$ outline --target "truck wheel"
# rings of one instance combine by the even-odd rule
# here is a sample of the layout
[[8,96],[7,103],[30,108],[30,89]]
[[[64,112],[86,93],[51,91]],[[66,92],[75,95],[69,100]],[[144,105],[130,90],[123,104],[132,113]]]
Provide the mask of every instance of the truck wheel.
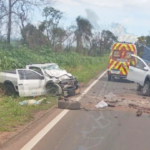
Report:
[[65,92],[67,92],[68,95],[66,96],[74,96],[75,94],[76,89],[73,87],[70,87],[63,89]]
[[11,96],[13,96],[15,94],[15,90],[13,85],[8,83],[7,82],[4,86],[4,90],[6,95]]
[[141,91],[143,87],[139,84],[137,84],[137,91]]
[[111,76],[112,75],[108,74],[108,81],[111,81]]
[[58,94],[58,87],[54,85],[49,84],[48,86],[47,84],[46,90],[47,88],[47,93],[52,96],[57,96]]
[[146,81],[144,85],[142,90],[142,94],[145,96],[149,96],[150,92],[150,85],[149,81]]

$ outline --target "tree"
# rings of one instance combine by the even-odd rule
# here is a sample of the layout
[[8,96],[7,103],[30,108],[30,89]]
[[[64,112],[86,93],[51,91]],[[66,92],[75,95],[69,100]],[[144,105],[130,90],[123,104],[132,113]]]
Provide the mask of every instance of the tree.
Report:
[[102,55],[110,50],[110,48],[113,43],[113,42],[117,41],[117,37],[115,36],[114,35],[111,31],[107,30],[103,30],[102,32],[97,32],[93,33],[93,37],[90,43],[90,48],[88,52],[88,55],[96,56],[98,55]]
[[75,32],[77,44],[77,47],[76,52],[80,52],[80,49],[84,48],[83,47],[82,39],[84,38],[87,42],[88,41],[90,40],[90,37],[92,37],[92,28],[93,28],[91,24],[87,19],[83,18],[80,16],[78,16],[76,20],[77,26],[77,28]]
[[31,24],[27,24],[21,31],[23,38],[23,43],[27,45],[30,49],[35,49],[36,47],[45,45],[50,46],[48,38],[40,31],[33,25]]
[[55,9],[52,7],[45,7],[43,10],[43,15],[45,19],[39,26],[39,30],[44,33],[45,33],[49,40],[52,48],[55,49],[55,44],[58,43],[58,39],[59,41],[59,43],[63,41],[62,40],[65,35],[65,30],[63,28],[59,27],[60,20],[63,18],[63,12],[59,11],[60,10]]
[[116,42],[117,40],[117,38],[111,31],[107,30],[103,30],[102,32],[102,36],[104,43],[104,49],[107,49],[105,50],[109,49],[114,41]]
[[52,32],[54,38],[53,39],[54,42],[53,45],[54,43],[53,48],[55,45],[55,51],[62,51],[62,44],[64,40],[64,39],[66,36],[66,32],[63,28],[57,27],[53,29]]
[[1,19],[5,20],[5,22],[7,25],[7,42],[10,43],[11,36],[12,30],[13,25],[19,25],[23,27],[24,26],[24,22],[28,20],[26,19],[29,19],[29,14],[31,15],[32,10],[36,7],[43,7],[44,5],[51,4],[51,1],[47,0],[6,0],[0,0],[0,7],[1,11],[0,18]]

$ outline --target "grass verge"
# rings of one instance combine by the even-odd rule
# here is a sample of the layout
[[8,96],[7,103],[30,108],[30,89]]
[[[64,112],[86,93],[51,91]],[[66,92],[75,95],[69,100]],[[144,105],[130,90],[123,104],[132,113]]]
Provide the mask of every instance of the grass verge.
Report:
[[[14,131],[16,130],[18,126],[25,124],[25,123],[33,118],[33,116],[32,114],[37,111],[44,110],[46,110],[50,108],[55,105],[56,105],[57,101],[56,102],[56,97],[46,97],[46,99],[42,104],[35,106],[23,106],[19,105],[19,101],[20,102],[24,100],[32,99],[33,98],[28,98],[14,97],[10,97],[4,96],[6,97],[2,97],[0,101],[0,132],[5,131]],[[39,97],[35,99],[38,100],[42,98],[43,97]]]
[[94,61],[96,62],[88,65],[83,66],[85,65],[80,65],[76,68],[72,68],[68,67],[67,70],[67,71],[72,73],[79,81],[79,82],[83,82],[85,84],[92,78],[99,74],[102,71],[107,68],[108,62],[108,55],[107,55],[103,56],[104,57],[97,59],[99,58],[94,58],[98,60],[96,61]]

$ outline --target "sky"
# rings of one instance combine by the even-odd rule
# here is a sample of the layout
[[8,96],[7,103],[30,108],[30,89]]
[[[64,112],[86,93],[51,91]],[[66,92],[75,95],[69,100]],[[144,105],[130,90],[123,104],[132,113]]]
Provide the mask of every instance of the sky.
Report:
[[118,23],[125,27],[127,29],[127,33],[130,34],[138,36],[145,35],[149,35],[150,33],[150,0],[92,0],[57,0],[53,6],[53,7],[62,11],[66,13],[65,14],[64,25],[68,25],[75,24],[75,20],[78,15],[88,18],[92,23],[96,30],[97,29],[109,29],[111,24],[114,22],[114,23]]

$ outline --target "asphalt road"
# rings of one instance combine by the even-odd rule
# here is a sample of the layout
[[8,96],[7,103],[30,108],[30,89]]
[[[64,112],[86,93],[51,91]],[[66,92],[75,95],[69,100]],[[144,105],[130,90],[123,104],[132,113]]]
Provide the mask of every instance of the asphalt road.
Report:
[[[144,114],[140,117],[136,117],[135,113],[130,111],[122,111],[120,110],[106,108],[102,110],[89,111],[81,110],[69,111],[44,137],[32,150],[150,150],[150,119],[149,115],[144,115]],[[105,75],[81,100],[82,103],[86,103],[91,102],[96,104],[104,96],[110,93],[117,95],[125,95],[130,93],[135,95],[137,94],[135,89],[136,85],[132,83],[126,81],[116,80],[112,82],[108,82]],[[141,96],[138,97],[141,98]]]
[[[136,116],[136,110],[128,109],[128,103],[139,100],[146,101],[150,102],[150,98],[141,96],[136,90],[136,84],[129,82],[125,80],[117,80],[110,82],[107,81],[107,75],[105,75],[83,96],[81,100],[82,104],[86,106],[90,111],[86,111],[83,109],[74,111],[70,110],[51,130],[48,130],[47,134],[42,138],[43,129],[58,115],[63,112],[63,110],[56,108],[49,111],[42,117],[39,116],[39,119],[29,125],[25,125],[24,130],[19,133],[4,144],[0,146],[0,150],[20,150],[23,148],[26,150],[30,150],[32,146],[32,150],[150,150],[150,116],[147,114],[143,114],[139,117]],[[95,104],[102,100],[107,100],[106,96],[116,95],[115,99],[123,98],[123,106],[112,108],[105,108],[101,110],[95,108]],[[41,138],[37,144],[33,147],[33,142],[31,142],[35,137],[38,133]],[[27,148],[23,147],[30,143],[32,144]],[[90,86],[91,82],[87,85]]]

